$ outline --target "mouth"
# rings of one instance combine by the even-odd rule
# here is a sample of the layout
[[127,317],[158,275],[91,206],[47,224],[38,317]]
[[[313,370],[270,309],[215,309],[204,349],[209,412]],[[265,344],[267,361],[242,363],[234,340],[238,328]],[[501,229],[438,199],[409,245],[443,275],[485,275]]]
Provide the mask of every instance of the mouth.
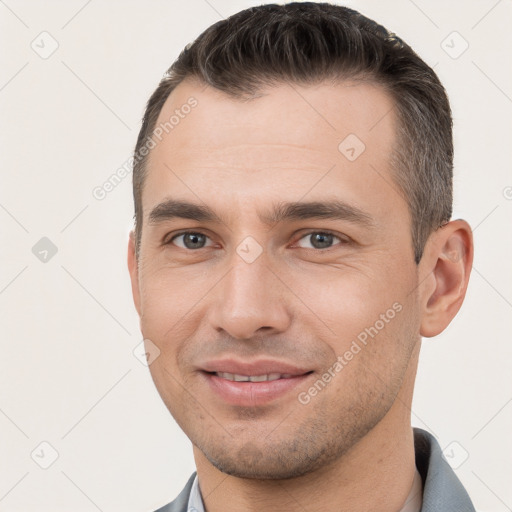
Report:
[[234,382],[263,382],[274,381],[280,379],[286,379],[294,377],[290,374],[271,373],[260,375],[244,375],[236,374],[225,372],[215,372],[214,375],[221,378]]
[[292,393],[299,386],[305,389],[306,381],[310,379],[313,371],[296,367],[292,365],[269,361],[245,363],[230,361],[220,361],[207,364],[200,372],[211,393],[224,404],[246,407],[255,407],[289,399],[295,400],[298,393]]

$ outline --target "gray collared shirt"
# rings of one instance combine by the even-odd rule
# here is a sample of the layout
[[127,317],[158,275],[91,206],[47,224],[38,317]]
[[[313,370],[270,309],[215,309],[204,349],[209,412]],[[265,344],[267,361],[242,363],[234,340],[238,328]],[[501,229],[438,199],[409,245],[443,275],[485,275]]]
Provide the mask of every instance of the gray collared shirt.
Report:
[[[399,512],[420,512],[422,501],[422,481],[418,471],[416,471],[413,484],[404,505]],[[205,512],[204,506],[199,487],[198,478],[196,474],[193,482],[188,502],[187,512]]]

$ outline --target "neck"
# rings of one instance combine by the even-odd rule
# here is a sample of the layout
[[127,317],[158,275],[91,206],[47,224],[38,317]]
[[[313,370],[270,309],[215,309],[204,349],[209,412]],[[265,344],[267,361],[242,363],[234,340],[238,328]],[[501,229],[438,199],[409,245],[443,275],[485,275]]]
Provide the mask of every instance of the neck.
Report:
[[[378,510],[384,512],[397,512],[403,507],[412,486],[416,470],[413,433],[410,422],[410,410],[417,359],[417,353],[412,358],[402,387],[393,405],[384,418],[342,457],[330,465],[312,473],[288,480],[258,480],[238,478],[224,474],[211,465],[201,452],[194,446],[194,453],[201,492],[207,512],[237,512],[241,510],[255,512],[267,508],[275,512],[294,510],[307,510],[311,512],[337,512],[341,510],[367,512]],[[420,342],[414,351],[419,352]]]

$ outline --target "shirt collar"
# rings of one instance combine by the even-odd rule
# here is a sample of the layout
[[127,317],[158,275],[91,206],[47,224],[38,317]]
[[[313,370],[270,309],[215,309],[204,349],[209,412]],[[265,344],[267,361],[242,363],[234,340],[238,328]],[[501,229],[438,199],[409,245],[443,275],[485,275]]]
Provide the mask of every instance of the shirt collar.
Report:
[[[416,469],[414,480],[409,494],[402,509],[398,512],[420,512],[422,503],[422,480],[417,470]],[[192,486],[189,498],[187,512],[205,512],[203,501],[201,496],[197,474],[196,473]]]

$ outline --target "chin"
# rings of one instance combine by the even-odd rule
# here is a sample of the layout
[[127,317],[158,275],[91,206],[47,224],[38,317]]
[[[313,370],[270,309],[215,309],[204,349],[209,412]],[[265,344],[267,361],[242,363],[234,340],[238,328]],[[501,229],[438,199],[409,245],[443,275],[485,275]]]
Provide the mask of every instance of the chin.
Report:
[[340,454],[331,448],[321,448],[310,444],[305,446],[304,441],[292,440],[275,445],[259,446],[252,442],[247,443],[237,450],[226,450],[225,446],[215,449],[201,450],[211,464],[223,473],[239,478],[261,480],[283,480],[295,478],[311,473],[333,462]]

